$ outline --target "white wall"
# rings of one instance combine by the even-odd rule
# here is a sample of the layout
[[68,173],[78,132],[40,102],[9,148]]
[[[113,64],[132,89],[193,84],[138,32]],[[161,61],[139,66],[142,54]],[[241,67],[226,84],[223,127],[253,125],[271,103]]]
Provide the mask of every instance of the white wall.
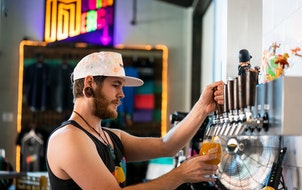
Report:
[[238,76],[239,50],[247,48],[252,56],[251,62],[252,66],[259,66],[261,63],[262,35],[262,0],[215,0],[214,10],[215,26],[215,56],[214,60],[215,68],[215,80],[221,79],[225,81],[232,77]]
[[214,25],[214,3],[211,3],[211,4],[207,10],[203,17],[202,25],[202,42],[203,40],[202,46],[202,50],[201,54],[202,60],[201,62],[203,63],[201,66],[201,91],[205,88],[207,84],[212,83],[214,80],[214,70],[215,72],[214,63]]
[[252,57],[251,62],[252,66],[256,66],[261,64],[261,58],[262,36],[262,0],[228,0],[227,11],[227,48],[226,46],[227,54],[227,73],[226,77],[234,77],[238,75],[238,64],[239,62],[238,53],[240,49],[248,49]]

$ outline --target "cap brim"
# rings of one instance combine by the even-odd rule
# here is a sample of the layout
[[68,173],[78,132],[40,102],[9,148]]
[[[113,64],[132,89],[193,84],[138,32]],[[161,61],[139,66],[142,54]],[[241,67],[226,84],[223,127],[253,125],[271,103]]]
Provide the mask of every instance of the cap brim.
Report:
[[124,76],[119,78],[123,78],[125,81],[124,86],[129,87],[133,87],[142,86],[144,84],[143,80],[142,80],[138,78],[128,76]]

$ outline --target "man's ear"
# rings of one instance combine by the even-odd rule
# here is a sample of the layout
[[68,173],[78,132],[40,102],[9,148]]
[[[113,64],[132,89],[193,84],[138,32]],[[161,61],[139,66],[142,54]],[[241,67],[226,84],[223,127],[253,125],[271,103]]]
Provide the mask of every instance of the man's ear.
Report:
[[92,85],[94,78],[91,76],[86,76],[84,81],[84,85],[83,94],[87,97],[89,98],[94,96],[94,92],[92,86]]
[[90,76],[86,76],[84,80],[84,88],[88,86],[88,87],[92,87],[92,84],[94,80],[93,76],[89,75]]

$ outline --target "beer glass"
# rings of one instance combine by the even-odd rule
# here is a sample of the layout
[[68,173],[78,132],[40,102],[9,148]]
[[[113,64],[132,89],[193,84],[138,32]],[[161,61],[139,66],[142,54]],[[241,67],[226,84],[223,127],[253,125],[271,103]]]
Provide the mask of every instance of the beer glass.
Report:
[[[214,137],[210,139],[205,139],[202,143],[199,153],[199,155],[214,154],[216,154],[216,158],[215,158],[211,160],[206,161],[206,163],[210,164],[217,165],[221,162],[222,155],[222,151],[221,144],[220,140]],[[218,177],[217,174],[215,174],[210,177],[216,178]]]

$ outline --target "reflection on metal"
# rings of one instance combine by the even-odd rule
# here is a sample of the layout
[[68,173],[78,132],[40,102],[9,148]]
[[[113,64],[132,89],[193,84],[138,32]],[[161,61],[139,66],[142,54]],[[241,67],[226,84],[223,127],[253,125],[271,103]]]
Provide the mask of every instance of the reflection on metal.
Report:
[[260,189],[266,184],[266,179],[270,172],[273,164],[279,151],[279,137],[275,136],[260,136],[256,137],[248,136],[239,136],[231,138],[227,137],[218,137],[221,141],[223,150],[223,155],[222,160],[219,166],[220,181],[223,186],[228,189],[234,190],[251,189]]

